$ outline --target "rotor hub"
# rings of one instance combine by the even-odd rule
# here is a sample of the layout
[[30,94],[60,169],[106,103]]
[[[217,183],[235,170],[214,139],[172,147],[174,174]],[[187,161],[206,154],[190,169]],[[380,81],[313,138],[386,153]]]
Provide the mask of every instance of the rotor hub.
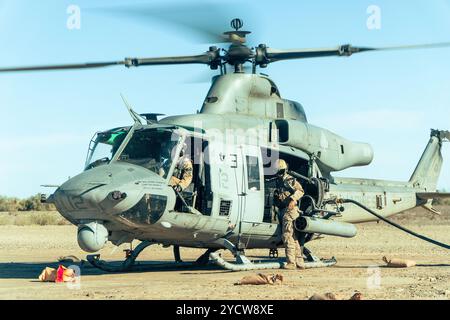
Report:
[[246,41],[246,36],[251,33],[250,31],[246,31],[240,30],[243,26],[243,22],[240,18],[236,18],[232,20],[230,24],[231,26],[234,30],[232,31],[228,31],[223,33],[226,37],[229,42],[233,43],[245,43]]

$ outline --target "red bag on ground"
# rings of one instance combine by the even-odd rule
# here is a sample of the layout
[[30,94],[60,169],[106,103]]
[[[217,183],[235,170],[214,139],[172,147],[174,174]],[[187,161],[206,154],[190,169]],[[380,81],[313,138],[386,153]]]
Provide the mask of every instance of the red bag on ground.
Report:
[[39,280],[45,282],[54,282],[58,283],[65,282],[71,282],[75,281],[75,274],[74,270],[67,268],[62,265],[59,265],[57,269],[51,268],[48,267],[44,269],[39,277]]

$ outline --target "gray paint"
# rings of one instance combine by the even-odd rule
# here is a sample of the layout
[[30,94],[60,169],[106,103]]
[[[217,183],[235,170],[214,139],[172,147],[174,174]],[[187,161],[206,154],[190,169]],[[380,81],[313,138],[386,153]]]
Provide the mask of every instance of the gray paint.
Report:
[[[302,160],[311,161],[311,172],[313,176],[330,178],[330,189],[323,195],[326,200],[342,198],[356,199],[385,217],[421,205],[425,205],[428,200],[417,199],[416,192],[434,192],[442,161],[441,151],[442,137],[432,137],[412,178],[407,182],[344,178],[334,178],[331,173],[348,167],[369,164],[373,157],[372,150],[368,144],[351,142],[329,131],[309,124],[300,104],[281,98],[275,85],[267,77],[254,74],[228,74],[215,78],[199,114],[167,117],[156,124],[140,125],[140,128],[174,128],[182,137],[192,135],[209,141],[209,154],[214,164],[210,167],[211,190],[213,194],[211,216],[198,215],[174,211],[176,195],[168,185],[169,176],[164,179],[142,167],[118,161],[118,154],[111,163],[88,170],[64,183],[53,195],[58,210],[75,225],[101,220],[111,233],[109,240],[118,244],[136,239],[183,246],[212,248],[221,246],[216,241],[232,230],[229,240],[236,245],[241,231],[241,242],[248,248],[276,248],[281,242],[279,224],[263,222],[264,185],[258,190],[250,190],[247,185],[246,156],[251,155],[259,158],[260,180],[262,180],[262,160],[260,148],[273,148]],[[156,223],[147,224],[129,220],[120,214],[136,206],[145,195],[156,195],[167,199],[166,210]],[[344,204],[344,212],[335,220],[354,223],[374,220],[373,216],[350,204]],[[280,143],[269,129],[277,127],[283,120],[289,126],[289,139]],[[248,130],[260,130],[263,134],[260,140],[242,142],[242,138],[248,137]],[[231,201],[229,216],[219,216],[220,200]],[[116,190],[127,192],[127,197],[119,202],[111,200],[109,194]],[[337,205],[327,204],[324,209],[337,211]],[[231,129],[236,130],[227,141],[225,132]],[[246,194],[245,199],[239,194]]]

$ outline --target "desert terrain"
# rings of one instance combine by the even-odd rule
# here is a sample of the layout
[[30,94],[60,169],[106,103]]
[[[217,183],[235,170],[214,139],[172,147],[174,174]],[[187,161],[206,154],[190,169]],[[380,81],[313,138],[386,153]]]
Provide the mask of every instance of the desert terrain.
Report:
[[[85,263],[81,270],[81,281],[79,287],[71,288],[64,284],[38,282],[38,275],[47,266],[56,267],[58,263],[57,257],[73,255],[85,260],[85,253],[79,249],[76,239],[76,227],[69,225],[40,226],[36,225],[0,225],[0,299],[221,299],[256,299],[260,300],[283,299],[306,299],[316,293],[332,292],[339,298],[348,298],[356,291],[362,292],[362,299],[450,299],[450,258],[449,251],[415,238],[381,222],[358,224],[358,235],[351,239],[329,237],[311,242],[308,246],[316,255],[326,258],[335,256],[338,262],[334,267],[297,271],[275,270],[259,271],[265,273],[282,273],[285,279],[283,285],[235,286],[235,282],[247,275],[258,273],[258,271],[230,272],[214,267],[168,268],[147,265],[149,261],[171,262],[173,258],[172,249],[159,246],[151,246],[142,253],[138,261],[143,264],[135,272],[119,273],[107,273],[96,269]],[[393,220],[413,230],[445,243],[450,243],[450,206],[440,207],[443,215],[437,216],[419,208],[396,216]],[[416,260],[417,266],[409,268],[387,268],[382,260],[383,256]],[[101,251],[103,260],[123,260],[125,246],[118,248],[109,245]],[[184,261],[194,260],[204,251],[195,249],[181,248],[181,254]],[[268,256],[268,250],[249,250],[246,255],[257,259]],[[231,256],[226,252],[225,257]]]

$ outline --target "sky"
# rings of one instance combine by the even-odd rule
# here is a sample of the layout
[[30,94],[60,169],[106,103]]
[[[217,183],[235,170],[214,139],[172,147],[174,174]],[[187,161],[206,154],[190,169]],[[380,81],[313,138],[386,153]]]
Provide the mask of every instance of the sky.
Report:
[[[195,113],[200,107],[209,87],[208,79],[215,74],[203,65],[145,67],[129,69],[120,66],[93,70],[0,74],[0,195],[26,197],[40,192],[47,193],[53,191],[39,186],[43,184],[60,184],[83,170],[89,142],[96,131],[132,124],[120,96],[122,92],[137,112],[160,112],[169,115]],[[409,179],[428,141],[430,128],[450,129],[450,48],[425,50],[367,53],[345,58],[334,57],[273,63],[260,71],[269,75],[278,86],[283,97],[298,101],[304,106],[310,123],[330,130],[348,139],[371,143],[376,157],[369,166],[347,169],[335,175],[405,181]],[[0,0],[0,67],[40,64],[70,63],[121,60],[125,57],[143,57],[198,54],[206,51],[210,45],[187,36],[184,29],[171,27],[155,18],[136,19],[101,9],[110,6],[111,1],[79,0],[48,0],[42,1]],[[245,27],[254,32],[249,37],[250,45],[264,43],[273,48],[291,48],[326,47],[349,43],[364,46],[382,46],[450,41],[450,0],[407,1],[403,0],[306,1],[292,0],[268,1],[244,1],[229,3],[230,18],[241,17]],[[443,147],[444,164],[438,188],[450,190],[450,142]],[[68,28],[71,4],[80,8],[79,28]],[[114,4],[169,3],[165,1],[115,1]],[[379,12],[377,23],[373,24],[373,5]],[[224,31],[229,29],[229,23],[223,25]],[[182,1],[197,4],[202,1]],[[212,12],[211,20],[218,23]]]

